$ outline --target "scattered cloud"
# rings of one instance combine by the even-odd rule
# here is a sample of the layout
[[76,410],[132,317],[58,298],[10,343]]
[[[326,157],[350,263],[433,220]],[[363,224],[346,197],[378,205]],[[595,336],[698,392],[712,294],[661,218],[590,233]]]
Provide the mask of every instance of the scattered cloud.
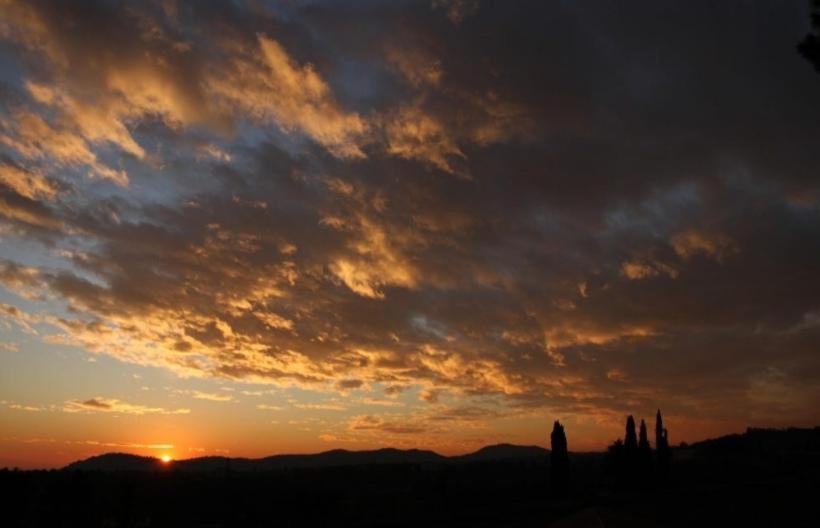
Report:
[[431,389],[425,389],[419,393],[419,398],[428,403],[438,403],[439,399],[442,392],[441,390]]
[[28,412],[40,412],[50,410],[49,406],[37,405],[31,405],[14,403],[8,402],[4,402],[9,409]]
[[0,164],[0,183],[11,189],[20,195],[31,200],[42,199],[51,200],[58,194],[58,187],[39,173],[26,170],[22,168],[7,164]]
[[466,158],[446,129],[435,117],[425,113],[417,106],[408,106],[398,110],[390,119],[385,128],[387,137],[387,149],[388,153],[402,158],[421,161],[448,173],[456,173],[455,161]]
[[159,407],[152,407],[124,402],[117,399],[99,397],[95,397],[84,400],[69,400],[64,403],[63,408],[63,412],[74,413],[101,413],[124,414],[142,415],[149,414],[188,414],[191,410],[183,408],[171,410]]
[[229,402],[234,400],[234,398],[231,394],[219,393],[215,393],[195,390],[185,392],[196,399],[218,402]]
[[122,186],[128,185],[128,177],[124,171],[114,169],[101,162],[88,143],[68,128],[52,125],[38,115],[25,110],[19,110],[9,118],[0,118],[0,143],[15,151],[25,158],[31,160],[42,160],[46,157],[58,165],[66,167],[79,166],[87,167],[90,171],[89,175],[107,179]]
[[715,260],[721,262],[727,257],[738,252],[739,249],[729,236],[718,233],[709,233],[693,230],[688,230],[675,234],[671,239],[671,244],[677,254],[684,259],[688,259],[700,254]]
[[440,9],[444,10],[448,19],[455,25],[459,25],[466,17],[476,13],[479,10],[480,4],[479,0],[433,0],[432,4],[435,9]]
[[[435,1],[409,15],[397,6],[363,5],[356,14],[375,20],[368,32],[350,32],[344,4],[288,4],[288,16],[266,18],[241,3],[179,3],[176,17],[152,3],[127,7],[97,2],[79,12],[72,3],[8,2],[0,3],[0,36],[13,60],[5,61],[0,112],[0,281],[5,291],[0,317],[9,333],[21,330],[51,346],[69,345],[135,365],[163,368],[180,377],[258,384],[232,394],[191,391],[187,396],[220,402],[305,390],[316,399],[281,404],[285,410],[345,412],[358,418],[329,433],[340,441],[370,432],[411,438],[441,430],[442,405],[484,409],[484,422],[462,409],[459,423],[475,426],[503,419],[503,411],[595,417],[670,402],[678,416],[717,416],[716,400],[745,417],[815,416],[810,400],[818,378],[815,315],[820,297],[817,207],[796,197],[817,196],[817,185],[804,171],[820,161],[810,141],[820,122],[813,88],[784,47],[764,70],[735,37],[717,51],[693,44],[705,41],[695,28],[704,15],[697,6],[638,46],[687,61],[659,61],[637,51],[633,29],[663,20],[651,9],[635,18],[609,17],[582,5],[542,3],[525,18],[508,2]],[[68,412],[167,414],[187,411],[98,397],[62,404]],[[763,27],[749,14],[720,9],[740,27],[762,27],[762,43],[792,39],[795,22],[779,12]],[[762,97],[773,106],[770,114],[755,112]]]
[[284,408],[285,407],[266,404],[259,404],[255,407],[258,409],[263,410],[280,411],[284,409]]
[[307,410],[332,411],[343,411],[348,410],[346,406],[340,404],[328,403],[296,403],[292,406],[298,409]]
[[673,279],[678,278],[679,272],[675,268],[667,264],[660,262],[656,262],[638,260],[626,261],[621,264],[621,274],[632,280],[639,280],[654,277],[661,275],[665,275]]
[[225,73],[208,79],[209,89],[226,104],[256,119],[273,121],[286,130],[295,129],[302,131],[336,155],[348,158],[365,157],[359,145],[368,128],[367,121],[355,113],[344,111],[335,100],[330,88],[311,64],[299,65],[275,39],[259,34],[256,45],[245,48],[235,45],[238,52]]
[[352,431],[378,431],[397,434],[415,434],[427,432],[425,427],[409,424],[401,417],[396,417],[388,418],[372,415],[359,415],[352,418],[348,424],[348,428]]

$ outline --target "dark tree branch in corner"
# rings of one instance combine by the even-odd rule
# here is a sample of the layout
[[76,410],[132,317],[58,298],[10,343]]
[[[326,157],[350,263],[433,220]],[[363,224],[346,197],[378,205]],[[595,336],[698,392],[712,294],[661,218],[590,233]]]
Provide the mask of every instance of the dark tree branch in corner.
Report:
[[804,58],[812,63],[817,71],[820,72],[820,0],[812,0],[811,24],[813,29],[797,46],[798,51]]

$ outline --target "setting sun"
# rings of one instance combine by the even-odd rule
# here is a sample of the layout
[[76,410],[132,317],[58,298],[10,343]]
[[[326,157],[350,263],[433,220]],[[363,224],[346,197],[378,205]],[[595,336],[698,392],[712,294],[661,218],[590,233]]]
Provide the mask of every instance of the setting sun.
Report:
[[160,457],[160,461],[161,460],[163,464],[168,464],[172,461],[172,457],[170,455],[166,454]]

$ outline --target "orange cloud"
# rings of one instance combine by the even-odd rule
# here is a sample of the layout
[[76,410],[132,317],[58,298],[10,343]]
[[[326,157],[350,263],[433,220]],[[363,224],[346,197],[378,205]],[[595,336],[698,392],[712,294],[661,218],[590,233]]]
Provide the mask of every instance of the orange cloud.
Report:
[[193,397],[193,398],[203,400],[217,402],[229,402],[235,400],[231,394],[223,393],[215,393],[196,390],[195,390],[185,392]]
[[18,194],[32,200],[40,199],[49,200],[53,199],[57,195],[58,190],[55,184],[38,172],[27,170],[6,164],[0,164],[0,182],[13,190]]
[[545,334],[548,348],[553,349],[559,349],[571,346],[588,344],[603,345],[623,339],[636,338],[645,338],[658,334],[651,327],[643,325],[626,325],[610,328],[592,323],[571,323],[567,322],[550,328]]
[[[341,231],[345,231],[355,234],[348,245],[353,255],[341,256],[335,259],[330,266],[330,271],[351,290],[364,297],[383,299],[385,296],[382,288],[386,286],[415,287],[419,282],[418,272],[404,253],[412,247],[424,245],[424,239],[411,231],[397,232],[387,232],[383,226],[362,211],[346,219],[327,215],[323,220],[324,224]],[[355,200],[362,204],[361,198]]]
[[335,100],[329,87],[311,64],[298,65],[277,41],[264,35],[258,35],[256,49],[245,49],[238,45],[232,46],[235,55],[230,64],[230,70],[208,78],[206,82],[211,92],[231,108],[235,108],[260,121],[272,121],[284,129],[301,131],[338,156],[349,158],[362,158],[364,154],[360,147],[368,127],[366,121],[357,114],[344,111]]
[[453,175],[458,172],[453,162],[457,159],[465,159],[466,157],[444,126],[433,116],[425,112],[418,106],[404,106],[387,119],[385,130],[387,141],[387,152],[401,158],[421,161]]
[[400,47],[392,47],[387,50],[387,59],[402,75],[413,87],[436,86],[440,84],[444,73],[441,65],[441,61],[419,49]]
[[128,185],[128,177],[124,171],[112,169],[99,161],[87,142],[66,128],[51,125],[38,115],[25,110],[17,110],[11,119],[0,118],[0,125],[7,133],[0,133],[0,142],[15,150],[27,158],[34,159],[49,157],[60,165],[84,165],[92,170],[91,174],[108,179],[119,185]]
[[48,228],[57,229],[61,227],[62,223],[58,220],[47,214],[42,214],[42,211],[37,211],[24,205],[10,201],[0,197],[0,215],[8,219],[30,225]]
[[663,274],[673,279],[678,277],[679,273],[676,269],[669,265],[659,261],[635,260],[623,262],[621,265],[621,274],[626,277],[632,280],[639,280],[654,277]]
[[117,145],[125,151],[139,158],[144,158],[145,152],[134,140],[123,121],[126,116],[131,112],[111,104],[86,104],[67,94],[46,86],[34,83],[29,81],[25,86],[34,99],[43,104],[61,109],[64,113],[65,117],[77,127],[79,133],[89,142],[99,142],[106,141]]
[[63,412],[76,413],[93,413],[97,412],[119,414],[132,414],[136,415],[153,414],[188,414],[191,410],[182,408],[171,410],[159,407],[152,407],[128,403],[115,399],[97,397],[84,400],[70,400],[65,402],[63,408]]
[[727,257],[740,251],[732,239],[720,233],[710,233],[694,230],[689,230],[675,234],[671,239],[670,243],[677,254],[684,259],[689,259],[696,255],[701,254],[711,258],[718,262],[722,262]]

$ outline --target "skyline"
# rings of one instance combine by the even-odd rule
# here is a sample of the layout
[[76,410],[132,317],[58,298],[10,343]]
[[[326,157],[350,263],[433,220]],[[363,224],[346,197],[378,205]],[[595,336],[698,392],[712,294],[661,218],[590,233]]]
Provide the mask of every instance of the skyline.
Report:
[[621,434],[625,415],[650,421],[661,407],[674,445],[760,426],[820,425],[820,180],[814,172],[820,164],[820,76],[795,48],[810,30],[809,2],[644,2],[627,11],[606,2],[336,1],[241,2],[21,2],[0,0],[0,466],[53,467],[109,450],[180,459],[206,455],[242,457],[384,447],[431,449],[450,456],[500,442],[546,446],[553,421],[564,423],[571,451],[602,450]]

